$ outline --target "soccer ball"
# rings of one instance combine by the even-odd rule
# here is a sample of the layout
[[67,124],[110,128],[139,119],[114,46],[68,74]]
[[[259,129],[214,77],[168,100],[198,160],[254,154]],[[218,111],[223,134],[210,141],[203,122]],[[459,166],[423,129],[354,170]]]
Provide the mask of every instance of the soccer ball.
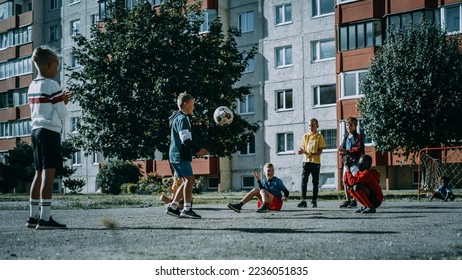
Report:
[[225,106],[219,106],[214,112],[214,113],[213,117],[215,122],[220,126],[226,126],[232,123],[234,116],[233,112],[227,107]]

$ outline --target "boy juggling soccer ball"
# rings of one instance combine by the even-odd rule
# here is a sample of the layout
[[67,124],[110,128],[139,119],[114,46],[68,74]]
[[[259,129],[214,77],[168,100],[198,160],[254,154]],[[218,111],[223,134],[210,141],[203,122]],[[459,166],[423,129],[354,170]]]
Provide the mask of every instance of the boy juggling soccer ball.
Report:
[[65,229],[66,225],[54,221],[51,216],[52,187],[56,174],[56,170],[62,166],[62,159],[60,150],[61,144],[61,134],[64,121],[67,115],[66,105],[70,98],[70,93],[63,92],[59,84],[53,80],[57,73],[59,64],[59,59],[56,53],[44,46],[35,49],[32,55],[33,62],[38,71],[38,75],[31,83],[28,90],[28,96],[31,112],[32,129],[31,136],[33,151],[35,174],[31,187],[30,194],[30,216],[26,226],[30,228],[43,229]]
[[[265,163],[263,170],[266,178],[261,180],[260,179],[258,172],[252,172],[258,184],[258,188],[252,190],[244,196],[239,203],[235,204],[228,203],[228,208],[234,211],[240,213],[242,206],[255,197],[258,199],[258,209],[255,211],[259,213],[264,213],[270,210],[277,211],[281,209],[283,204],[283,200],[287,200],[289,196],[289,192],[283,183],[282,180],[274,176],[274,166],[270,163]],[[281,196],[283,192],[284,196]]]
[[353,197],[363,206],[353,212],[355,213],[375,213],[377,208],[380,206],[383,200],[383,193],[379,184],[380,180],[380,173],[374,169],[370,169],[372,162],[372,158],[368,155],[364,155],[359,159],[358,166],[358,171],[353,175],[350,169],[352,164],[351,161],[346,160],[346,157],[344,163],[346,171],[343,179],[349,193]]
[[[174,112],[169,118],[169,122],[171,130],[171,141],[169,151],[169,161],[178,177],[182,182],[169,206],[167,208],[166,213],[172,216],[186,218],[200,219],[201,217],[192,210],[192,191],[195,180],[192,168],[192,153],[198,156],[209,155],[208,151],[197,146],[192,140],[191,126],[189,118],[192,115],[195,108],[195,101],[194,97],[184,92],[177,97],[177,103],[179,110]],[[178,207],[182,197],[184,201],[183,209],[180,211]]]

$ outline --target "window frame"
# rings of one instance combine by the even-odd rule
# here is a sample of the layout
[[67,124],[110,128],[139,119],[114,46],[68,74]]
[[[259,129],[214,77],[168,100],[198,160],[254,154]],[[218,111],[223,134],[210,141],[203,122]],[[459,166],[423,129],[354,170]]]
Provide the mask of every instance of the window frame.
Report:
[[[239,13],[238,16],[238,27],[241,33],[249,33],[254,31],[255,24],[254,11],[249,11],[247,12]],[[251,28],[249,28],[249,18],[252,18],[251,23]],[[243,27],[243,24],[246,28],[245,29],[241,28]],[[244,23],[244,24],[241,23],[245,22]],[[243,20],[240,19],[245,19]],[[251,13],[251,17],[250,15]]]
[[[276,90],[275,93],[275,111],[278,112],[293,111],[294,109],[294,101],[293,103],[294,98],[293,89],[285,89],[283,90]],[[291,107],[287,107],[287,96],[290,91],[290,93],[292,101]],[[282,94],[283,96],[283,103],[284,103],[282,107],[279,106],[279,94]]]
[[[292,14],[292,4],[290,3],[285,3],[287,4],[276,5],[275,8],[275,26],[280,26],[289,24],[293,23]],[[287,11],[286,10],[290,5],[290,20],[288,20],[286,19],[286,15]],[[278,17],[279,11],[281,11],[282,9],[282,15]],[[278,21],[279,17],[281,21],[279,23]]]
[[[277,133],[276,136],[276,154],[279,155],[293,154],[295,153],[294,144],[294,136],[293,132],[284,132],[280,133]],[[283,151],[279,151],[280,144],[279,140],[281,135],[283,135],[284,143],[284,149]],[[290,142],[288,138],[289,135],[291,135],[292,139],[292,146],[291,148],[289,144]]]
[[[292,45],[286,45],[288,46],[284,46],[275,48],[275,68],[277,69],[291,67],[293,66],[293,60],[292,49]],[[286,58],[288,57],[287,53],[290,49],[290,63],[287,62],[288,59]],[[282,59],[279,58],[279,52],[280,50],[282,55]],[[283,62],[279,65],[279,61]]]
[[[340,86],[340,100],[349,99],[353,99],[360,98],[364,96],[365,95],[360,92],[360,79],[361,79],[360,75],[363,74],[367,73],[367,69],[364,69],[360,70],[344,72],[343,72],[339,74],[341,88]],[[351,74],[355,74],[355,94],[353,95],[345,96],[345,75],[349,75]]]
[[[255,188],[255,180],[253,176],[241,176],[241,189],[246,190]],[[253,183],[253,185],[245,185],[245,181],[247,180],[250,181],[250,179]]]
[[[70,20],[70,37],[76,36],[82,33],[80,31],[81,23],[80,19]],[[78,28],[74,28],[74,24],[77,23],[78,21]]]
[[[448,34],[458,34],[462,33],[462,3],[455,3],[453,6],[453,4],[442,7],[441,12],[441,24]],[[459,30],[455,31],[447,31],[447,9],[452,8],[454,8],[457,7],[459,8]]]
[[[335,128],[331,129],[319,129],[319,131],[323,137],[325,141],[326,144],[326,148],[323,150],[326,151],[332,151],[337,149],[338,147],[337,133],[337,129]],[[330,136],[325,132],[328,132],[332,134],[330,135],[334,137],[334,139],[333,140],[328,138],[327,136]],[[328,143],[332,143],[331,147],[328,146]]]
[[[331,1],[333,5],[332,6],[332,12],[324,13],[322,13],[321,8],[321,2],[325,1],[327,0],[312,0],[312,16],[313,18],[326,16],[335,14],[335,0],[328,0],[326,1]],[[316,3],[316,7],[315,5]]]
[[[249,115],[251,115],[255,113],[255,95],[253,94],[249,94],[244,96],[243,97],[244,101],[238,100],[238,111],[240,116]],[[245,111],[242,111],[242,106],[245,105]],[[250,105],[251,102],[253,102],[253,107],[251,106]],[[253,99],[251,100],[248,99]]]
[[[326,107],[335,106],[337,101],[336,92],[337,89],[336,84],[325,84],[323,85],[313,86],[313,107],[318,108],[322,107]],[[328,87],[334,87],[334,101],[333,103],[321,104],[321,88],[325,88]]]
[[[336,49],[335,38],[331,38],[329,39],[325,39],[314,41],[313,40],[311,44],[312,48],[312,62],[320,62],[334,60],[336,59]],[[332,43],[333,43],[333,47],[331,51],[333,51],[333,55],[332,57],[322,58],[322,44],[327,42]]]
[[[239,151],[239,155],[242,156],[254,156],[256,153],[255,136],[256,135],[251,135],[250,141],[248,141],[244,147]],[[244,149],[246,150],[245,153],[242,153]],[[250,151],[253,149],[253,152]]]

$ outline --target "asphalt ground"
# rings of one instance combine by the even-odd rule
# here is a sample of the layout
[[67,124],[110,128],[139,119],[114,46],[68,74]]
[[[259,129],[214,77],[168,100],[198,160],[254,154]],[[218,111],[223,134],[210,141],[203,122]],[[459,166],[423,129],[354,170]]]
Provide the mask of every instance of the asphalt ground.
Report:
[[52,210],[54,220],[68,224],[66,230],[38,230],[25,228],[29,210],[0,210],[0,259],[5,260],[462,260],[462,202],[459,198],[452,202],[405,199],[385,200],[374,215],[353,213],[353,209],[338,209],[340,200],[318,200],[318,208],[296,208],[298,201],[292,200],[285,203],[282,210],[268,213],[256,213],[256,200],[245,205],[240,214],[228,209],[225,201],[213,204],[194,204],[194,210],[203,217],[198,220],[176,218],[166,215],[164,205],[142,208],[95,209],[85,210]]

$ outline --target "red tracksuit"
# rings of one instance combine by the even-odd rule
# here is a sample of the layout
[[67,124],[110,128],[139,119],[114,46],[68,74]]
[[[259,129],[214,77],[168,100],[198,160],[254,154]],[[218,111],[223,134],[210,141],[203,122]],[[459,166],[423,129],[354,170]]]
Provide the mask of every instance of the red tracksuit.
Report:
[[380,174],[377,170],[373,169],[368,169],[370,170],[359,171],[354,175],[349,171],[345,173],[344,177],[344,181],[345,185],[350,186],[359,185],[365,188],[369,188],[370,193],[368,196],[364,190],[359,190],[355,191],[351,189],[347,190],[354,198],[364,206],[370,208],[378,208],[383,200],[383,195],[382,190],[379,184],[380,180]]

